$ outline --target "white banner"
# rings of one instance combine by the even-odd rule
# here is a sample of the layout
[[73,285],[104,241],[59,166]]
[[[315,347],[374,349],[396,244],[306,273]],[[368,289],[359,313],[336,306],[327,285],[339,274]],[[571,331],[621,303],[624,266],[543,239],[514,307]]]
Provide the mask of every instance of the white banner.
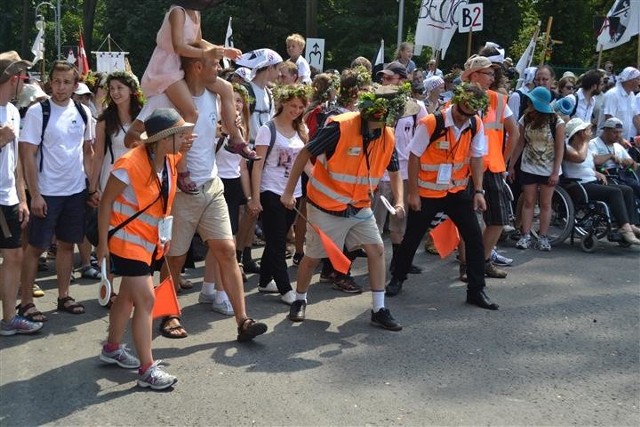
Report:
[[317,38],[306,38],[306,52],[305,56],[310,66],[322,71],[324,66],[324,59],[325,39]]
[[441,58],[444,58],[449,45],[454,34],[458,28],[458,24],[461,11],[461,7],[467,4],[469,0],[422,0],[418,20],[415,39],[416,46],[430,46],[434,52],[439,50],[441,53]]
[[374,62],[374,66],[377,65],[381,64],[384,65],[384,41],[385,40],[381,39],[381,43],[380,48]]
[[601,46],[604,51],[605,50],[617,47],[629,41],[632,37],[640,32],[640,1],[634,0],[616,0],[608,13],[606,18],[599,32],[596,48],[598,52]]
[[39,31],[34,41],[31,51],[35,56],[32,62],[34,64],[40,60],[44,59],[45,42],[44,33],[44,24]]
[[110,73],[116,71],[125,71],[125,52],[94,52],[97,58],[96,63],[96,68],[98,72]]
[[[232,17],[230,17],[228,23],[228,25],[225,37],[225,42],[224,47],[227,48],[233,48],[234,46],[233,40],[232,21]],[[230,65],[230,61],[226,58],[223,58],[223,62],[224,68],[229,68],[231,64]]]

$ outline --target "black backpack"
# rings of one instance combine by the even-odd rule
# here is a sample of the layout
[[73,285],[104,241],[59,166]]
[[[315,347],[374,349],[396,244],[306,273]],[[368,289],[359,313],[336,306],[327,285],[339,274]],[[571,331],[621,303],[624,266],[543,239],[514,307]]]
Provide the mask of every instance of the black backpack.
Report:
[[[43,115],[43,119],[41,133],[41,140],[38,149],[40,152],[40,158],[39,171],[42,172],[43,168],[43,159],[44,155],[43,146],[44,134],[50,118],[51,112],[51,107],[50,100],[46,99],[40,103],[42,109]],[[88,121],[88,117],[82,105],[78,102],[74,100],[73,102],[80,115],[82,118],[86,128]]]
[[[242,84],[247,90],[249,95],[250,101],[249,109],[252,114],[256,109],[256,97],[255,92],[251,83],[247,82]],[[267,110],[258,110],[258,113],[270,113],[273,102],[273,97],[271,92],[266,88],[265,89],[267,92],[269,99]]]

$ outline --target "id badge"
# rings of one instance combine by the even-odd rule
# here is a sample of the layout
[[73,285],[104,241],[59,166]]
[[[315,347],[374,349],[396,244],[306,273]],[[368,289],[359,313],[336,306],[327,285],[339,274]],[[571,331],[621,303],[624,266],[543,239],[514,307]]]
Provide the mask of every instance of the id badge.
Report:
[[452,173],[452,164],[440,164],[439,167],[437,177],[437,184],[446,185],[450,184]]
[[450,146],[449,141],[445,140],[438,142],[438,148],[444,150],[449,150]]
[[361,154],[362,150],[362,148],[360,147],[351,147],[347,150],[347,154],[350,156],[358,156]]
[[169,215],[159,221],[158,226],[158,233],[159,239],[161,243],[165,243],[171,239],[172,233],[173,216]]

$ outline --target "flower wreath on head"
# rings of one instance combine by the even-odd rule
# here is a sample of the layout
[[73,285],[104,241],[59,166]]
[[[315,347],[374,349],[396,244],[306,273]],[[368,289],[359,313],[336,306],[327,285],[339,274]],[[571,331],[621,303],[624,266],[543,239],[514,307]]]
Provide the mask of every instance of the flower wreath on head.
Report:
[[472,83],[465,83],[455,87],[453,91],[454,93],[450,103],[458,105],[463,103],[471,110],[484,113],[488,109],[489,101],[487,94],[478,86]]
[[326,90],[319,94],[319,99],[323,102],[328,100],[331,93],[331,90],[338,91],[340,87],[340,77],[339,75],[334,73],[330,73],[330,78],[329,85]]
[[399,86],[396,94],[390,97],[385,97],[377,95],[373,92],[365,92],[360,95],[357,106],[363,118],[368,121],[379,122],[383,121],[389,126],[393,126],[397,120],[403,115],[406,103],[408,101],[411,90],[410,83],[406,82]]
[[298,98],[306,101],[307,103],[310,98],[312,93],[312,88],[309,86],[301,84],[294,84],[290,85],[278,85],[273,88],[273,96],[276,103],[279,104],[286,102],[294,98]]
[[363,65],[357,65],[351,69],[356,73],[356,86],[349,88],[344,88],[340,86],[338,98],[339,105],[346,105],[352,100],[357,98],[360,92],[360,91],[368,89],[372,82],[370,73]]
[[[139,81],[137,77],[133,73],[126,71],[115,71],[107,75],[105,84],[105,88],[108,92],[110,82],[115,79],[124,82],[131,90],[133,96],[143,105],[145,101],[145,98],[141,89]],[[111,98],[108,94],[107,98],[110,102]]]
[[247,89],[244,85],[237,83],[233,83],[232,86],[234,91],[238,93],[242,99],[244,104],[248,106],[249,105],[253,102],[255,101],[249,94],[248,90]]

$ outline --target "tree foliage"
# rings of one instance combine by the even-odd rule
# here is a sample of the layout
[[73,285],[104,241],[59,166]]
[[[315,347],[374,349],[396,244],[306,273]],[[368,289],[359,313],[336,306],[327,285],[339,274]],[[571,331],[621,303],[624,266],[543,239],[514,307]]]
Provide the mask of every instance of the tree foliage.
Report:
[[[517,61],[530,39],[538,20],[542,21],[542,33],[545,29],[548,17],[553,16],[552,39],[564,42],[554,45],[548,62],[561,68],[587,68],[596,65],[598,55],[595,49],[594,16],[605,16],[614,0],[484,0],[484,30],[472,34],[472,52],[476,52],[487,41],[496,42],[507,49],[507,55]],[[155,46],[155,37],[171,0],[61,0],[62,46],[77,46],[79,31],[84,31],[86,51],[96,50],[109,33],[121,48],[128,52],[133,71],[141,75]],[[317,37],[325,39],[325,68],[344,68],[356,55],[373,59],[379,49],[380,39],[385,39],[385,60],[392,61],[397,42],[398,0],[317,0]],[[223,43],[229,17],[233,17],[233,27],[235,46],[245,51],[268,46],[286,57],[285,40],[287,35],[295,32],[306,35],[308,0],[222,0],[216,7],[203,12],[203,36],[214,43]],[[0,5],[0,50],[17,50],[24,58],[33,58],[30,49],[37,32],[34,24],[36,0],[1,0]],[[603,53],[602,60],[613,60],[619,68],[636,62],[638,36],[632,42]],[[463,64],[467,55],[467,34],[455,34],[440,69],[447,69],[454,63]],[[413,42],[421,0],[405,0],[403,38]],[[54,15],[48,7],[41,6],[39,10],[46,20],[46,61],[55,60],[54,29]],[[415,58],[418,65],[423,67],[431,54],[426,48],[420,57]],[[543,52],[539,43],[536,64]],[[89,54],[91,64],[96,58]],[[470,0],[471,4],[483,0]]]

